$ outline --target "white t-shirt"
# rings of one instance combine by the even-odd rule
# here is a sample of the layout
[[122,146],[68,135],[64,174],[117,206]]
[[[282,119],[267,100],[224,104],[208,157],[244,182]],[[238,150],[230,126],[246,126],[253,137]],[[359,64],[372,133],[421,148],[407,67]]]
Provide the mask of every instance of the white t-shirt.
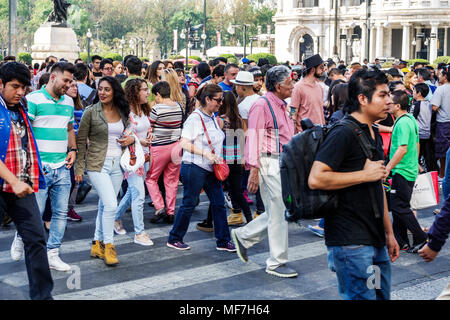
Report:
[[124,130],[124,126],[122,120],[117,121],[119,122],[113,123],[108,123],[108,147],[106,157],[120,157],[122,154],[122,149],[121,145],[117,142],[117,140],[122,134]]
[[[140,139],[146,139],[147,137],[148,132],[150,128],[150,121],[148,117],[144,115],[144,114],[140,117],[136,115],[132,112],[130,112],[131,117],[132,116],[133,120],[135,123],[136,136]],[[146,147],[142,146],[144,152],[148,153],[149,151],[149,147]]]
[[240,116],[244,119],[248,119],[249,115],[249,112],[254,102],[260,97],[257,93],[253,95],[247,97],[238,105],[239,111]]
[[[221,157],[223,149],[223,143],[225,136],[224,132],[220,128],[215,116],[209,116],[197,109],[187,118],[182,131],[181,137],[189,140],[197,148],[211,152],[211,149],[208,143],[200,117],[201,116],[204,122],[213,147],[216,155]],[[183,154],[182,161],[194,164],[208,171],[213,172],[213,163],[201,155],[193,154],[188,151],[184,150]]]

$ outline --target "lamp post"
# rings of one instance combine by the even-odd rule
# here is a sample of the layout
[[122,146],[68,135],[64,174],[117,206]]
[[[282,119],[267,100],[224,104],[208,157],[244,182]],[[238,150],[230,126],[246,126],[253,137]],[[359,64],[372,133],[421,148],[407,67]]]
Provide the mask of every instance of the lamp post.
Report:
[[259,37],[255,36],[251,36],[250,38],[249,36],[250,44],[251,54],[253,54],[253,41],[258,41],[259,39]]
[[201,36],[201,38],[203,41],[203,55],[206,59],[206,37],[207,39],[206,32],[206,24],[207,20],[206,11],[206,0],[204,0],[203,13],[203,32]]
[[185,29],[181,31],[180,37],[181,39],[185,39],[186,41],[186,60],[185,69],[188,70],[188,69],[189,45],[191,44],[189,40],[190,40],[191,26],[191,20],[187,20],[185,23]]
[[97,41],[99,41],[99,30],[101,26],[100,22],[97,22],[95,25],[97,36]]
[[14,55],[14,57],[17,53],[17,0],[9,0],[9,46],[8,51],[9,55]]
[[247,31],[250,26],[249,24],[237,25],[233,25],[231,23],[227,30],[229,34],[233,35],[235,32],[235,28],[243,28],[243,40],[244,54],[244,58],[246,57],[246,53],[247,35]]
[[124,57],[124,50],[125,42],[126,42],[123,36],[122,35],[122,39],[120,41],[120,45],[122,57]]
[[90,41],[92,37],[92,34],[89,28],[88,31],[86,35],[87,39],[87,46],[88,56],[88,60],[87,62],[89,65],[90,61]]

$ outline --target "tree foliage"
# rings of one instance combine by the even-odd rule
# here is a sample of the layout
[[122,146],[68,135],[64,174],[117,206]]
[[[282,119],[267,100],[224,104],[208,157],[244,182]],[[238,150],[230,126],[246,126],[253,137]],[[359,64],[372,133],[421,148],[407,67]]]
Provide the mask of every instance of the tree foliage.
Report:
[[[119,40],[123,38],[127,41],[123,47],[124,55],[136,51],[129,43],[130,39],[135,38],[144,39],[146,46],[145,51],[158,48],[169,56],[173,50],[173,30],[178,30],[179,34],[185,27],[185,22],[190,18],[192,27],[203,25],[203,0],[67,0],[73,5],[69,8],[68,17],[68,24],[73,28],[79,39],[79,45],[84,51],[87,43],[86,34],[89,28],[93,36],[91,44],[93,51],[103,52],[107,47],[110,51],[121,52]],[[239,40],[242,45],[243,33],[242,28],[237,28],[234,35],[228,34],[227,29],[230,23],[240,25],[245,24],[249,25],[247,37],[256,35],[258,31],[257,25],[262,26],[262,32],[266,32],[266,25],[273,24],[272,19],[276,9],[268,5],[269,0],[207,0],[206,15],[207,15],[206,42],[207,49],[217,45],[216,31],[221,31],[222,45],[235,45]],[[27,43],[30,48],[33,43],[34,34],[41,24],[45,22],[53,7],[53,0],[18,0],[18,40],[19,50],[23,50],[23,44]],[[8,42],[8,0],[0,0],[0,39],[4,45]],[[178,51],[186,47],[186,40],[179,39],[178,46]],[[199,26],[196,36],[199,38],[203,32],[203,26]],[[195,43],[195,48],[200,50],[201,39]]]

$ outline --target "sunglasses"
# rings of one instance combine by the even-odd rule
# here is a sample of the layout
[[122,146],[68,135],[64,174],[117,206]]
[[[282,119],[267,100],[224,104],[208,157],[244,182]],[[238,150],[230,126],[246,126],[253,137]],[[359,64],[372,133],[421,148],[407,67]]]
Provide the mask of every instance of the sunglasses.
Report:
[[224,99],[223,97],[219,98],[212,98],[210,99],[214,100],[219,103],[223,103]]

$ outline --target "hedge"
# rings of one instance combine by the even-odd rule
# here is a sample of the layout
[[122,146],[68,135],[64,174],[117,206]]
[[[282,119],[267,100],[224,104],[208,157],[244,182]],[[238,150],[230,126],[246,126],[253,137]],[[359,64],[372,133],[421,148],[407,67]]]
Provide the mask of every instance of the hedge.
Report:
[[22,52],[23,53],[18,53],[17,58],[17,60],[18,62],[23,61],[27,64],[31,65],[32,63],[32,57],[30,53],[26,53]]
[[110,53],[106,53],[103,57],[102,55],[103,58],[108,58],[113,60],[114,61],[122,61],[123,59],[123,58],[120,54],[111,52]]
[[277,64],[277,60],[275,56],[271,54],[267,53],[255,53],[257,54],[253,54],[247,55],[247,59],[252,60],[253,60],[258,63],[259,59],[264,58],[268,59],[268,60],[271,65],[275,65]]
[[391,61],[386,61],[388,62],[384,62],[381,67],[384,69],[389,69],[393,67],[393,62]]
[[202,59],[198,56],[192,55],[194,56],[189,56],[189,59],[192,59],[197,61],[202,62]]
[[238,59],[232,54],[221,54],[220,57],[224,57],[226,58],[228,63],[237,63],[238,61]]
[[172,60],[185,59],[185,56],[179,55],[172,55],[168,57],[170,58],[168,59]]
[[443,63],[450,64],[450,56],[441,56],[437,58],[434,62],[435,65],[440,64],[438,63]]
[[416,62],[424,63],[425,64],[429,64],[429,61],[424,59],[409,59],[411,60],[406,60],[407,64],[407,66],[411,66],[412,65]]

